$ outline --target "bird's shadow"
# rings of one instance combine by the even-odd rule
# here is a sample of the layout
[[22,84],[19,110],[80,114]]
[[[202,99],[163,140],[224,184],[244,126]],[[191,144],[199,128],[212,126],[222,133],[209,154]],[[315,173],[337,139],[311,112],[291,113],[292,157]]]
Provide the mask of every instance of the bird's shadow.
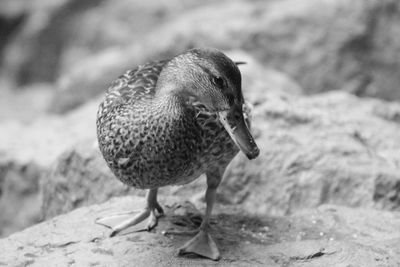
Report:
[[[243,245],[244,243],[263,244],[271,244],[277,242],[277,238],[270,234],[270,229],[274,219],[262,218],[240,212],[234,211],[227,209],[226,212],[218,213],[211,217],[210,224],[211,228],[210,233],[213,237],[220,248],[227,247],[233,247]],[[153,231],[157,233],[170,230],[177,231],[188,231],[197,229],[201,225],[203,213],[198,210],[191,202],[187,201],[183,203],[176,203],[171,206],[166,206],[165,211],[165,215],[160,219],[159,224]]]
[[[233,210],[225,207],[222,212],[218,212],[210,218],[210,233],[217,245],[223,257],[232,254],[236,251],[240,251],[242,247],[251,244],[257,244],[266,245],[278,242],[279,237],[272,235],[270,230],[275,227],[273,218],[267,217],[259,218],[253,215],[244,214],[243,211]],[[176,202],[164,205],[164,215],[159,218],[157,226],[147,233],[144,227],[140,230],[126,231],[122,236],[126,236],[126,240],[133,242],[142,242],[147,239],[151,246],[165,246],[170,247],[176,250],[193,237],[193,235],[164,235],[163,232],[174,231],[189,231],[196,230],[201,225],[204,212],[199,211],[191,202],[187,201],[182,203]],[[191,254],[185,254],[183,257],[194,259],[195,258],[201,258],[203,257]],[[170,251],[173,255],[173,250]]]

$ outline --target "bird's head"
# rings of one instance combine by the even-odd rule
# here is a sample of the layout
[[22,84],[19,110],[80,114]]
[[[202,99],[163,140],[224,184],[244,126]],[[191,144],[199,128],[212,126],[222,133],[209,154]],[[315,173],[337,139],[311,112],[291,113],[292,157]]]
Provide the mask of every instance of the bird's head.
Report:
[[256,158],[259,154],[259,150],[245,122],[243,114],[243,107],[244,101],[241,86],[241,74],[236,64],[224,54],[216,49],[206,48],[197,48],[188,51],[173,58],[164,68],[160,75],[158,84],[160,83],[171,91],[177,92],[181,96],[188,96],[193,97],[198,101],[205,105],[208,110],[217,114],[220,121],[230,136],[242,152],[250,159]]

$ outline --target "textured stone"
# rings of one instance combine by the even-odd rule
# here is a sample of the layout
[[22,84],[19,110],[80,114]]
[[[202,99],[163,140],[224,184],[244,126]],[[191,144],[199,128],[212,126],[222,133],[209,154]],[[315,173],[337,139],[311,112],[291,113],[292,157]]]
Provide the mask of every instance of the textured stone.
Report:
[[142,35],[171,18],[197,6],[197,1],[159,1],[105,0],[95,1],[87,0],[23,1],[12,1],[6,0],[2,5],[6,14],[20,13],[24,14],[25,18],[19,30],[6,46],[4,54],[4,66],[5,78],[10,79],[20,85],[38,82],[52,82],[58,79],[59,75],[63,73],[85,57],[96,54],[111,47],[120,47],[137,41]]
[[17,162],[8,162],[10,163],[0,162],[0,236],[6,236],[12,233],[32,225],[41,221],[41,214],[40,209],[42,201],[41,197],[38,193],[39,189],[39,182],[42,169],[33,163],[20,164]]
[[210,46],[225,50],[244,50],[257,59],[259,65],[279,70],[287,74],[301,86],[304,92],[309,94],[333,90],[344,90],[359,96],[373,96],[389,100],[400,99],[400,91],[396,89],[399,79],[397,64],[400,44],[395,37],[400,26],[399,15],[399,3],[395,0],[356,0],[351,2],[344,0],[312,0],[301,2],[293,0],[281,1],[229,1],[217,2],[188,10],[180,16],[171,17],[162,24],[145,33],[129,45],[111,48],[71,65],[58,81],[59,95],[55,96],[53,112],[63,112],[82,103],[87,99],[102,92],[112,79],[124,71],[148,60],[167,58],[195,46]]
[[400,142],[397,136],[400,126],[397,122],[389,121],[376,114],[376,110],[392,110],[395,105],[389,106],[378,100],[363,100],[344,93],[334,92],[310,97],[291,98],[286,96],[282,98],[273,96],[257,108],[254,123],[256,139],[261,151],[260,157],[253,161],[246,161],[242,155],[238,157],[232,162],[220,189],[222,200],[234,205],[244,205],[248,210],[256,213],[283,214],[291,213],[306,208],[315,207],[324,203],[332,203],[342,205],[370,207],[393,210],[400,210],[399,200],[400,190],[399,186],[400,178],[399,170],[400,164],[399,150]]
[[400,214],[395,212],[387,212],[370,209],[354,209],[337,206],[326,206],[289,217],[272,217],[266,216],[252,217],[243,212],[225,207],[223,213],[217,212],[213,219],[213,234],[222,256],[220,261],[216,262],[192,256],[180,257],[176,255],[177,248],[191,237],[185,236],[163,236],[160,231],[167,229],[185,229],[194,227],[195,223],[186,216],[194,210],[189,203],[183,203],[174,198],[165,198],[160,202],[166,206],[166,216],[161,219],[156,229],[151,232],[139,232],[108,238],[109,230],[94,223],[95,218],[115,212],[138,209],[144,204],[144,199],[129,197],[113,199],[107,203],[82,208],[42,223],[0,240],[1,264],[17,266],[65,266],[73,264],[79,266],[205,266],[252,266],[256,265],[267,266],[365,266],[396,266],[400,264],[400,250],[397,245],[400,241]]
[[[400,164],[398,132],[400,124],[387,115],[381,114],[393,114],[400,106],[393,103],[389,105],[381,100],[363,99],[341,92],[334,92],[308,97],[291,97],[286,94],[253,94],[251,90],[247,93],[255,100],[253,130],[261,152],[260,157],[251,161],[241,154],[235,158],[228,168],[219,190],[219,202],[245,208],[249,213],[283,215],[309,208],[313,208],[326,203],[391,210],[400,210],[400,179],[399,170]],[[125,192],[123,188],[116,185],[120,182],[110,174],[96,148],[83,146],[71,149],[56,165],[56,172],[47,177],[43,190],[44,198],[44,217],[47,218],[86,204]],[[201,205],[205,189],[204,177],[184,186],[162,188],[160,194],[186,197]],[[98,193],[89,193],[91,188],[97,188],[95,177],[101,177],[101,182],[107,184]],[[77,203],[73,199],[76,194],[81,194]],[[54,188],[63,188],[62,192],[56,189],[57,194],[52,193]],[[134,194],[143,194],[143,191],[133,191]],[[82,189],[83,184],[89,189]],[[64,171],[59,171],[61,165]]]
[[93,145],[96,139],[95,128],[95,121],[97,106],[97,100],[67,115],[61,116],[42,116],[29,123],[23,121],[9,120],[3,121],[0,125],[0,168],[0,235],[5,235],[38,222],[41,218],[40,208],[43,201],[39,189],[39,182],[49,169],[58,156],[78,142],[86,142]]
[[96,143],[88,144],[83,143],[77,145],[63,153],[56,162],[42,178],[41,183],[42,201],[42,217],[46,219],[67,212],[83,205],[86,205],[103,202],[114,196],[123,195],[135,192],[135,189],[127,186],[116,179],[106,165],[104,160],[101,155]]

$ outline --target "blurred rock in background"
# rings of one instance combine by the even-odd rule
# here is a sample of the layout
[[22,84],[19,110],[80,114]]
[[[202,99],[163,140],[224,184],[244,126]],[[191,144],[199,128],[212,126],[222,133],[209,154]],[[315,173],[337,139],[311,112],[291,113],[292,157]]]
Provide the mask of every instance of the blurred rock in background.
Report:
[[[95,119],[98,104],[109,83],[125,71],[146,61],[170,57],[194,46],[212,46],[222,50],[235,60],[248,62],[241,66],[244,94],[255,107],[254,131],[262,151],[260,159],[249,162],[239,155],[231,164],[220,190],[219,201],[226,205],[233,205],[254,215],[267,214],[281,216],[316,207],[326,203],[372,209],[400,211],[400,142],[398,136],[400,125],[400,91],[398,87],[400,83],[400,3],[396,0],[272,0],[200,1],[74,0],[2,0],[0,7],[0,235],[5,236],[38,222],[86,205],[102,202],[114,196],[128,194],[143,195],[141,191],[127,188],[112,177],[96,147]],[[161,194],[188,197],[201,206],[204,183],[202,178],[190,185],[163,189]]]
[[[123,0],[109,1],[65,0],[61,1],[22,1],[19,8],[2,16],[11,18],[4,25],[7,42],[2,45],[3,49],[2,71],[7,80],[16,85],[55,82],[58,92],[49,108],[55,112],[64,112],[101,93],[105,84],[125,70],[150,59],[171,56],[193,46],[214,46],[223,49],[242,49],[256,57],[262,65],[282,70],[299,83],[306,94],[336,89],[345,90],[360,96],[373,96],[389,100],[400,99],[400,94],[396,87],[400,77],[397,72],[399,41],[395,37],[399,27],[399,4],[394,0],[358,0],[350,2],[343,0],[313,0],[301,2],[293,0],[265,1],[208,1],[201,5],[194,1],[148,1],[144,2]],[[5,7],[12,5],[13,1],[6,1]]]

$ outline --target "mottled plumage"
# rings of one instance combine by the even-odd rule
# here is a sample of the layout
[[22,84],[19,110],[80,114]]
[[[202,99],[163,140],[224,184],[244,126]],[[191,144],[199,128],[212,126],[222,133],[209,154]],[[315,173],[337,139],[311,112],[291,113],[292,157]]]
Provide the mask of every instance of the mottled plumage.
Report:
[[[97,132],[100,149],[108,165],[119,180],[136,188],[149,189],[147,208],[138,216],[114,228],[115,233],[150,216],[150,228],[156,224],[155,210],[163,212],[157,201],[157,188],[169,185],[182,185],[190,182],[206,172],[208,188],[206,196],[208,209],[200,232],[206,231],[211,210],[215,197],[215,191],[221,180],[225,168],[240,149],[251,159],[257,156],[259,151],[246,125],[248,114],[243,114],[244,101],[241,89],[241,77],[237,66],[221,52],[213,49],[194,49],[168,60],[147,63],[127,72],[112,83],[98,111],[97,120]],[[219,254],[216,246],[211,244],[212,252],[205,255],[195,249],[189,251],[215,259]],[[196,245],[206,242],[195,239]]]
[[100,148],[109,167],[122,182],[138,188],[155,188],[161,186],[183,184],[190,182],[199,176],[212,166],[224,168],[239,151],[214,112],[210,112],[205,106],[191,98],[186,103],[186,107],[173,111],[167,99],[162,100],[160,106],[153,107],[154,103],[155,87],[160,72],[167,61],[159,61],[145,64],[127,72],[114,82],[108,90],[104,102],[100,105],[97,122],[97,129]]

